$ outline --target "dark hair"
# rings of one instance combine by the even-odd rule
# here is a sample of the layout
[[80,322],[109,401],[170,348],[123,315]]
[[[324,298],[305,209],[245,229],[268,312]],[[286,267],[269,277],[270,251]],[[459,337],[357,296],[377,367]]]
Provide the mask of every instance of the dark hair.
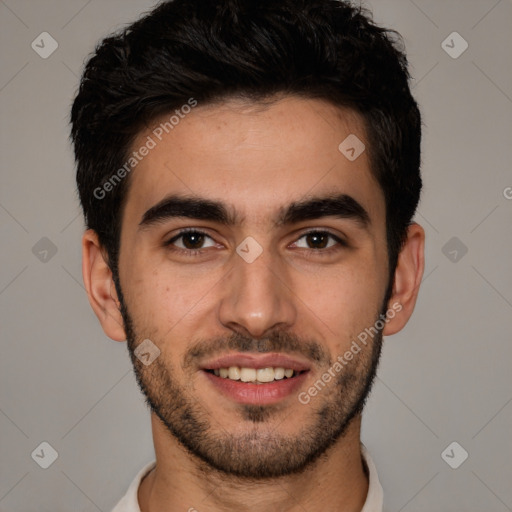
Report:
[[367,11],[340,0],[175,0],[162,3],[151,12],[122,31],[102,41],[86,65],[71,114],[72,137],[77,165],[77,184],[87,226],[97,232],[100,242],[107,251],[111,268],[116,277],[123,205],[130,179],[124,179],[101,199],[95,192],[126,162],[132,143],[141,130],[158,117],[184,105],[192,98],[201,105],[238,97],[254,101],[268,100],[278,93],[325,100],[336,106],[352,109],[361,115],[365,123],[371,169],[385,196],[388,251],[391,278],[419,199],[422,184],[420,173],[421,116],[408,84],[409,74],[402,39],[398,33],[375,25]]

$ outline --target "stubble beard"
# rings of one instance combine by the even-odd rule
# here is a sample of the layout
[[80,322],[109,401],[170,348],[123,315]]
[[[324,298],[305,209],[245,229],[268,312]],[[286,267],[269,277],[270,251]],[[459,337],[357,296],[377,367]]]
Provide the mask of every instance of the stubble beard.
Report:
[[[193,394],[193,389],[187,388],[176,379],[160,357],[148,366],[143,365],[134,354],[135,348],[145,338],[135,327],[122,295],[118,289],[129,352],[134,368],[136,379],[148,405],[167,429],[191,455],[200,470],[217,472],[242,479],[262,480],[301,473],[312,467],[329,448],[345,435],[352,422],[362,412],[372,387],[378,366],[382,345],[382,330],[378,330],[370,344],[362,349],[308,405],[302,405],[297,399],[296,408],[310,407],[310,418],[295,435],[279,433],[279,425],[293,418],[294,411],[285,412],[279,404],[261,405],[240,404],[239,409],[241,429],[237,427],[237,432],[229,432],[219,426],[219,422],[211,418],[208,411]],[[247,351],[251,348],[259,352],[282,351],[282,337],[267,337],[265,341],[250,339],[237,334],[229,338],[229,347]],[[324,361],[326,372],[332,365],[332,361],[326,361],[322,347],[312,347],[317,350],[318,359]],[[285,338],[294,348],[301,342],[287,334]],[[389,290],[383,304],[386,308]]]

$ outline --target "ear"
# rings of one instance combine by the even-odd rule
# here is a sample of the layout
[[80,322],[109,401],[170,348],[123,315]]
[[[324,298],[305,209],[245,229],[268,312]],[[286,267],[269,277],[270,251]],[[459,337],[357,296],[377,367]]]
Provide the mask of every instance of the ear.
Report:
[[397,266],[395,271],[393,289],[391,297],[388,302],[388,311],[392,310],[396,313],[392,316],[388,314],[388,320],[383,330],[383,335],[388,336],[397,333],[405,326],[413,312],[422,278],[424,269],[424,253],[425,233],[422,227],[416,223],[411,223],[408,228],[407,239],[399,255]]
[[92,230],[87,230],[84,234],[82,240],[82,268],[83,278],[85,286],[91,306],[99,320],[106,335],[116,341],[125,341],[126,337],[123,324],[122,316],[120,312],[120,306],[111,271],[107,261],[107,257],[106,253],[100,244],[96,232]]

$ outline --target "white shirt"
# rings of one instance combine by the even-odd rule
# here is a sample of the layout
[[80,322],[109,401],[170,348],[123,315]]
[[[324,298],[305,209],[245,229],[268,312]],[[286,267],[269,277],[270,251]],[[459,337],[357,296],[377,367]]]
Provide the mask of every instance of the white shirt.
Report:
[[[368,470],[369,484],[368,492],[366,500],[361,512],[383,512],[383,490],[378,477],[376,468],[365,446],[361,442],[361,449],[363,460]],[[142,468],[133,480],[124,496],[113,509],[112,512],[141,512],[138,502],[138,489],[142,479],[157,465],[155,460]]]

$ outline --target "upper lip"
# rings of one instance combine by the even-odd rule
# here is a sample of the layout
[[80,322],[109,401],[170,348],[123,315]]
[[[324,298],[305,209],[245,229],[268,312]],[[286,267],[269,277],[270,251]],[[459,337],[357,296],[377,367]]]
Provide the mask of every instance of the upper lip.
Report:
[[292,369],[296,371],[304,371],[310,369],[310,365],[306,362],[297,357],[279,353],[256,354],[244,353],[235,353],[222,356],[208,361],[200,365],[202,370],[213,370],[223,368],[228,368],[234,366],[258,369],[272,367],[281,367],[287,369]]

